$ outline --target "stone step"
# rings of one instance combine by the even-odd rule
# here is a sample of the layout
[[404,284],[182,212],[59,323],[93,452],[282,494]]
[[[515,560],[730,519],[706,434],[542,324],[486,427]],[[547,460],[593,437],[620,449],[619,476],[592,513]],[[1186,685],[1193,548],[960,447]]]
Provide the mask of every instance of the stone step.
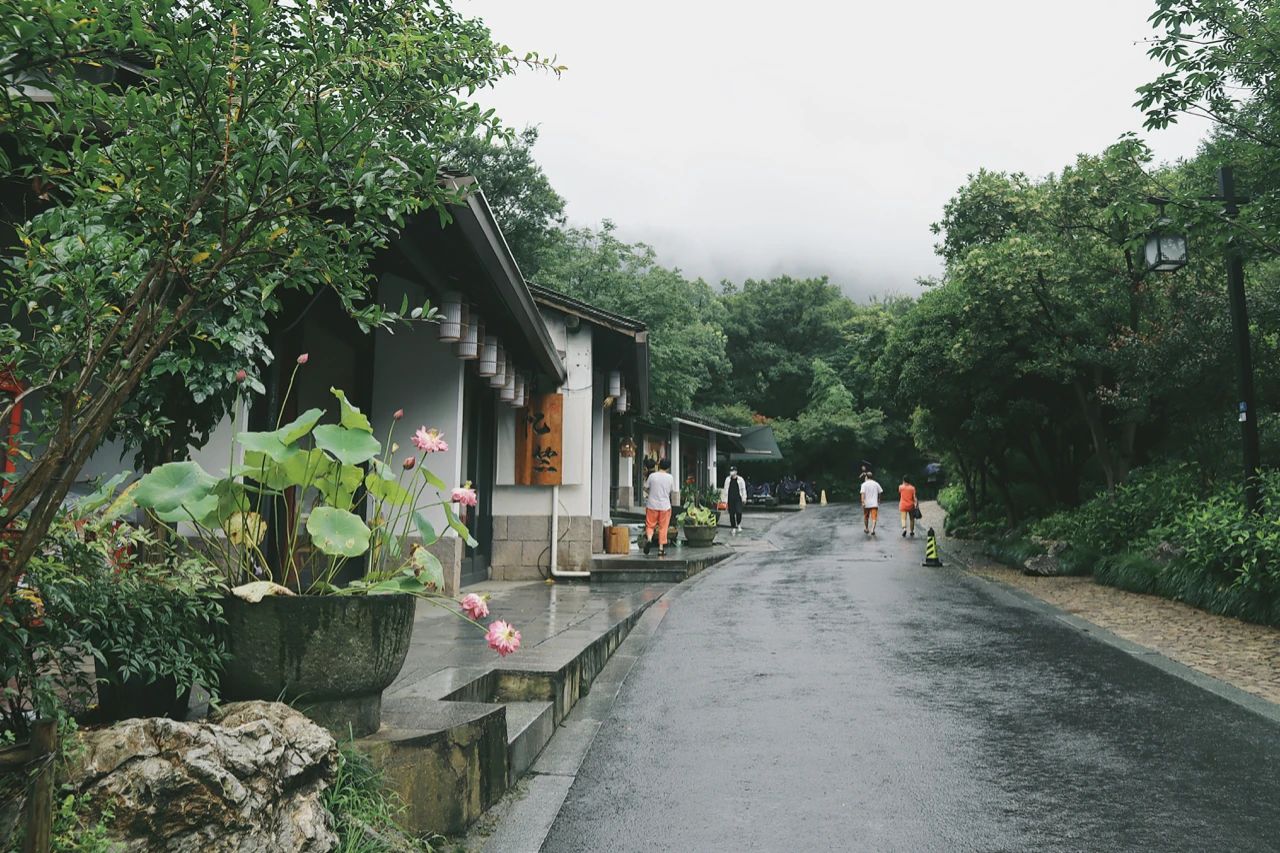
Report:
[[666,557],[659,557],[655,554],[647,556],[635,551],[628,555],[605,555],[592,558],[591,583],[630,582],[680,582],[733,555],[733,549],[722,544],[716,544],[709,547],[682,546],[668,549]]
[[514,701],[505,703],[508,747],[508,785],[512,784],[527,771],[555,733],[555,707],[552,701]]

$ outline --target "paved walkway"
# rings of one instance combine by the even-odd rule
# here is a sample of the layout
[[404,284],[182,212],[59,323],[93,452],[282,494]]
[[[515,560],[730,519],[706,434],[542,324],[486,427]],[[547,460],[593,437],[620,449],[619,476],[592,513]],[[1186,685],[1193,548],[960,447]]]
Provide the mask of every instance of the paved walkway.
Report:
[[824,850],[914,851],[1275,850],[1280,824],[1275,805],[1280,725],[1121,649],[1098,641],[1049,612],[956,568],[921,568],[923,540],[902,540],[888,527],[876,538],[865,537],[847,507],[829,507],[780,522],[770,534],[780,551],[743,554],[697,577],[669,607],[609,710],[540,849],[547,851],[769,851]]
[[[1020,571],[995,562],[981,553],[978,543],[942,539],[943,550],[975,574],[1025,591],[1040,599],[1176,661],[1274,703],[1280,703],[1280,630],[1213,614],[1164,598],[1134,593],[1094,583],[1090,577],[1028,577]],[[927,510],[926,519],[941,529],[941,510],[935,505]]]

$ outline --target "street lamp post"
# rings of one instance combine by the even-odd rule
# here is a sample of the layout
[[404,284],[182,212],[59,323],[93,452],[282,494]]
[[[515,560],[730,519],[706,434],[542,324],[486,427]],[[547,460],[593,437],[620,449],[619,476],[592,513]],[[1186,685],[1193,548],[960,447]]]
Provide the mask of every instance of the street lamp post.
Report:
[[[1257,411],[1255,407],[1252,363],[1244,282],[1243,255],[1237,236],[1233,232],[1228,240],[1226,259],[1229,300],[1237,361],[1240,398],[1238,405],[1238,417],[1242,431],[1246,507],[1251,514],[1260,514],[1262,499],[1259,478],[1261,461]],[[1238,216],[1239,204],[1247,200],[1235,195],[1234,179],[1231,166],[1222,166],[1218,171],[1219,199],[1223,204],[1223,214],[1229,221]]]
[[[1261,513],[1260,462],[1260,447],[1254,393],[1252,362],[1244,284],[1243,253],[1238,239],[1233,232],[1228,239],[1226,258],[1229,300],[1238,371],[1239,397],[1237,416],[1242,430],[1245,500],[1247,510],[1252,514]],[[1168,199],[1153,198],[1149,200],[1160,206],[1161,214],[1147,238],[1145,249],[1147,270],[1171,273],[1187,264],[1186,237],[1174,230],[1170,221],[1163,216],[1163,208]],[[1219,194],[1202,200],[1221,202],[1225,219],[1234,220],[1246,198],[1235,194],[1233,171],[1230,166],[1221,166],[1218,172]]]

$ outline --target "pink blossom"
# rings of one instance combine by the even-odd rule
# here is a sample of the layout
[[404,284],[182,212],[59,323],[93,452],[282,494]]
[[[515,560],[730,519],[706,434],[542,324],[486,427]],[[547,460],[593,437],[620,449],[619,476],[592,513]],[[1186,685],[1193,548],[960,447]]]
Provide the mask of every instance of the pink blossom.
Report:
[[297,365],[305,365],[309,359],[309,353],[301,353],[297,358]]
[[247,372],[243,369],[238,369],[235,374],[235,382],[241,383],[245,381],[247,377]]
[[486,637],[489,647],[496,651],[503,657],[514,652],[519,648],[521,640],[520,632],[516,630],[509,624],[500,620],[496,620],[489,625]]
[[442,435],[438,429],[428,430],[424,427],[420,427],[413,435],[412,442],[419,450],[426,452],[442,452],[448,450],[448,444],[443,440]]
[[404,414],[404,409],[397,409],[393,414],[393,420],[398,421],[403,418]]
[[482,596],[471,592],[462,598],[460,604],[463,611],[468,617],[474,620],[478,620],[489,615],[489,610],[487,605],[487,601],[488,596]]
[[416,457],[409,456],[403,461],[402,466],[404,470],[411,470],[415,466],[416,462]]
[[451,501],[459,504],[463,506],[474,507],[478,505],[478,497],[475,489],[469,488],[454,488],[451,494]]

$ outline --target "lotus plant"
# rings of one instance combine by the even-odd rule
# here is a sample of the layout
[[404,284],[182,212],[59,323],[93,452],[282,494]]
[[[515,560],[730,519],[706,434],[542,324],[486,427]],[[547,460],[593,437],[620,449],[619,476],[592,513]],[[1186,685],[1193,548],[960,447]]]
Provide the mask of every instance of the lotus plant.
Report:
[[[379,441],[367,416],[338,388],[330,389],[337,402],[338,423],[320,423],[325,411],[314,407],[286,424],[280,417],[274,430],[236,434],[231,458],[240,459],[223,478],[212,476],[194,461],[168,463],[147,472],[131,490],[133,501],[175,532],[199,541],[201,550],[225,570],[230,587],[243,597],[256,599],[265,594],[329,594],[336,595],[410,593],[443,605],[475,625],[488,610],[444,597],[444,568],[430,548],[441,536],[423,512],[438,506],[448,526],[471,547],[477,545],[452,505],[476,506],[475,493],[469,483],[453,489],[432,471],[427,457],[449,448],[441,432],[423,426],[414,432],[411,440],[418,453],[397,462],[393,434],[403,415],[397,410],[384,441]],[[504,623],[502,631],[487,633],[491,646],[505,655],[519,645],[518,633]],[[364,558],[361,576],[341,582],[342,571],[358,558]],[[307,361],[300,356],[293,374]]]

